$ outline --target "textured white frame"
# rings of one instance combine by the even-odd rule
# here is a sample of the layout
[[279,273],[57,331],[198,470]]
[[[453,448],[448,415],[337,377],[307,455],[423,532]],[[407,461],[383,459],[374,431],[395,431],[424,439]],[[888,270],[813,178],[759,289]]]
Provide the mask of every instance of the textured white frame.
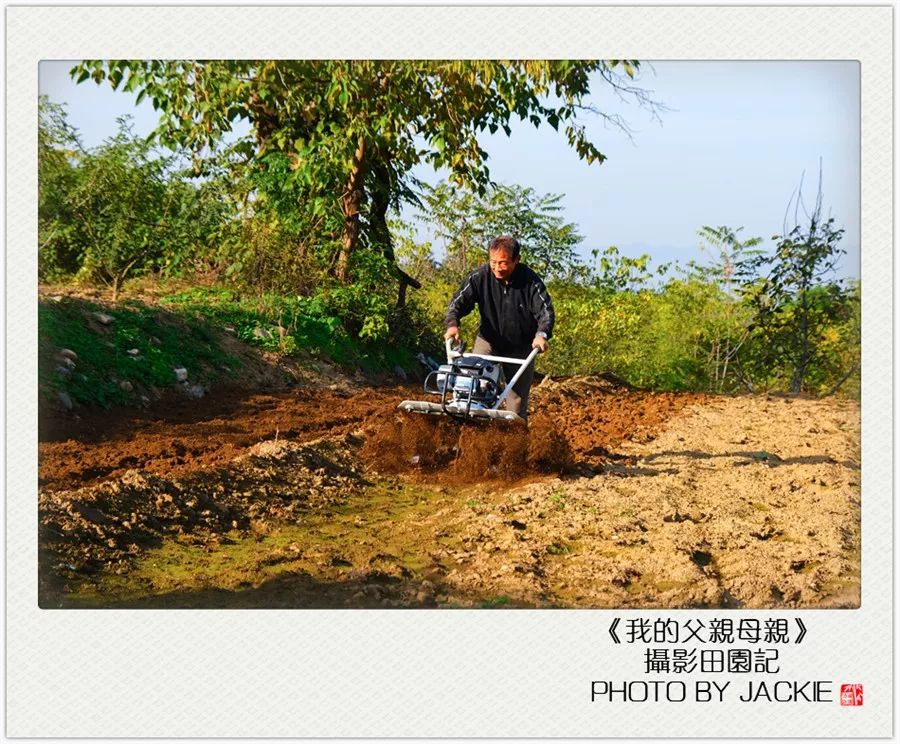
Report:
[[[892,7],[826,6],[462,7],[332,6],[7,7],[6,12],[6,271],[6,530],[6,732],[7,736],[77,737],[478,736],[482,737],[743,736],[890,736],[892,731],[892,158]],[[530,611],[50,611],[37,606],[36,149],[38,63],[43,59],[118,58],[459,57],[700,59],[859,60],[861,77],[861,261],[863,296],[862,608],[855,610],[748,612],[746,616],[801,616],[810,630],[804,644],[784,651],[785,678],[865,683],[864,707],[817,704],[706,704],[606,705],[590,702],[590,679],[641,679],[642,665],[637,648],[612,645],[606,630],[613,617],[687,617],[698,612]]]

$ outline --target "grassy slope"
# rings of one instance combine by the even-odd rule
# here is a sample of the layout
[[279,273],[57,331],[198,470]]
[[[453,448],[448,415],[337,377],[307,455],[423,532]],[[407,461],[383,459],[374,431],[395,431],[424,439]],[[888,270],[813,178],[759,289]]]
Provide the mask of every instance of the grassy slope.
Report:
[[[207,386],[216,381],[241,381],[242,358],[229,350],[243,342],[246,346],[294,360],[320,359],[346,367],[359,367],[369,372],[414,364],[409,350],[366,346],[343,331],[339,318],[331,317],[295,298],[272,296],[241,298],[226,290],[198,288],[142,300],[126,299],[114,304],[67,294],[43,297],[39,303],[39,386],[45,400],[53,400],[58,392],[65,392],[77,403],[106,406],[136,402],[142,395],[177,384],[175,368],[187,368],[190,382]],[[78,356],[73,369],[66,373],[60,350],[69,348]],[[111,323],[98,321],[97,312],[112,317]]]

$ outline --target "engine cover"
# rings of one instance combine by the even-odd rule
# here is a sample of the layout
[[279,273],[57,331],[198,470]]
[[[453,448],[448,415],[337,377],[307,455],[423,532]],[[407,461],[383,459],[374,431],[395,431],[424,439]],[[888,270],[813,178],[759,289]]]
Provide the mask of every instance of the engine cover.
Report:
[[441,365],[435,373],[436,389],[427,392],[442,392],[446,381],[447,392],[452,394],[453,401],[458,404],[489,408],[493,406],[500,392],[500,365],[476,356],[466,356],[458,358],[449,364]]

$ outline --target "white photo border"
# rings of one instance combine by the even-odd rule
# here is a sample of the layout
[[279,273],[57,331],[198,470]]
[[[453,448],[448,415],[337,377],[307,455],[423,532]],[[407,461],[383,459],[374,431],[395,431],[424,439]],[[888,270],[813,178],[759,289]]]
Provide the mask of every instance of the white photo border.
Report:
[[[6,8],[6,185],[6,735],[18,737],[430,737],[802,736],[873,737],[892,734],[892,218],[892,8],[888,6],[563,6],[341,6],[95,6],[23,6]],[[636,649],[612,645],[606,630],[612,617],[683,617],[687,611],[313,611],[198,611],[40,610],[37,603],[37,133],[38,64],[45,59],[124,58],[242,58],[388,58],[635,58],[651,60],[859,60],[861,80],[862,462],[862,606],[856,610],[792,611],[810,628],[807,640],[792,653],[789,677],[865,683],[865,704],[858,708],[814,704],[720,705],[661,703],[643,707],[590,703],[590,681],[600,677],[639,678]],[[759,618],[787,613],[742,611]]]

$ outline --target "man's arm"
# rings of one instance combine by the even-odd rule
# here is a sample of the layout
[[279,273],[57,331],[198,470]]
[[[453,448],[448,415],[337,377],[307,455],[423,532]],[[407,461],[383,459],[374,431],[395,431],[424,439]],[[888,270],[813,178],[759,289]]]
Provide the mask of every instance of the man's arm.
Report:
[[552,335],[555,322],[555,313],[551,298],[542,280],[536,278],[533,284],[531,300],[531,311],[533,316],[537,322],[537,334],[545,334],[544,338],[549,339]]
[[449,303],[445,318],[445,324],[448,329],[444,339],[452,337],[458,338],[458,329],[461,318],[466,316],[473,310],[477,300],[476,285],[475,281],[479,272],[473,272],[463,283],[459,290],[454,294]]

